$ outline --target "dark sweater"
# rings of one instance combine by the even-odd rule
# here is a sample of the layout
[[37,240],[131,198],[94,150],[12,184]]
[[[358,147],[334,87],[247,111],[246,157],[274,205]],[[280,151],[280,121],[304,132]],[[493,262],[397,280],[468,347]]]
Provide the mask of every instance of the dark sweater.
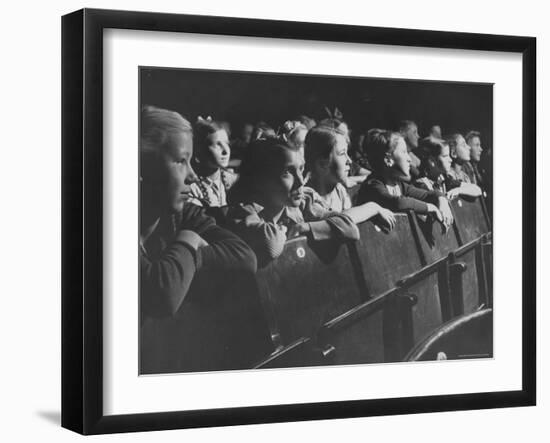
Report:
[[[211,272],[214,279],[217,271],[236,271],[255,273],[257,265],[255,255],[245,242],[231,232],[216,225],[214,219],[204,214],[204,209],[188,203],[181,213],[174,217],[161,220],[158,227],[140,250],[140,296],[142,315],[158,317],[176,314],[181,305],[197,271]],[[181,230],[192,230],[201,236],[209,245],[196,251],[182,240]]]
[[432,191],[421,189],[405,182],[397,182],[401,192],[400,196],[392,195],[386,186],[383,178],[379,176],[372,176],[367,181],[362,184],[357,197],[357,204],[361,204],[372,201],[376,202],[383,207],[395,212],[400,212],[408,210],[412,210],[416,212],[425,214],[428,213],[428,209],[427,202],[438,206],[438,198],[444,194],[437,191]]

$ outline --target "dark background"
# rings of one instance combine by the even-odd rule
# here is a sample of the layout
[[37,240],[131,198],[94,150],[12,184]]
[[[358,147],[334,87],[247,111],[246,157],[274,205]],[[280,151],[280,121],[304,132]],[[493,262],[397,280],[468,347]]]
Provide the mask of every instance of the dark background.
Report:
[[301,114],[305,114],[318,120],[327,117],[324,106],[332,110],[337,106],[342,112],[346,121],[355,134],[373,127],[396,130],[398,122],[403,119],[414,120],[417,124],[422,138],[433,124],[441,125],[444,136],[456,131],[465,134],[470,128],[482,132],[482,144],[487,154],[492,145],[493,99],[491,84],[426,81],[263,73],[156,68],[142,67],[140,71],[141,103],[153,105],[177,111],[191,122],[195,121],[198,115],[211,116],[215,119],[230,121],[234,134],[244,122],[266,121],[276,129],[280,124]]

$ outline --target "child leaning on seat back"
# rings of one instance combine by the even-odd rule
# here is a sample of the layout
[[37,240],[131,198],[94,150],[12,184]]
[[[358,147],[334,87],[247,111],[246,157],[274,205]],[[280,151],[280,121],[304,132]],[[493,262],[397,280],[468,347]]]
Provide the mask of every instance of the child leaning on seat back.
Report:
[[421,189],[410,184],[411,177],[410,173],[411,161],[405,141],[399,133],[381,129],[370,129],[365,139],[364,150],[374,171],[367,181],[360,188],[357,199],[358,204],[374,201],[383,207],[396,212],[410,210],[422,214],[431,214],[448,229],[453,221],[452,213],[446,197],[439,191]]
[[394,229],[395,217],[391,211],[382,207],[375,202],[369,202],[353,207],[345,186],[351,166],[351,160],[348,154],[348,145],[345,133],[335,127],[319,125],[310,130],[306,137],[305,146],[306,169],[311,176],[304,190],[304,216],[331,213],[342,213],[350,217],[355,224],[377,217],[383,229],[388,230]]
[[348,215],[320,211],[303,215],[304,203],[303,174],[304,163],[300,152],[281,139],[258,140],[248,151],[241,166],[239,180],[230,192],[229,197],[231,206],[227,215],[229,226],[249,244],[255,252],[261,267],[281,254],[287,239],[299,235],[307,235],[316,240],[323,240],[331,238],[359,239],[358,228]]
[[193,150],[192,127],[179,113],[150,106],[144,106],[141,111],[140,138],[139,148],[140,158],[140,234],[139,238],[140,286],[140,301],[142,318],[174,315],[180,308],[198,271],[217,274],[221,271],[251,273],[256,272],[256,258],[247,244],[231,232],[217,226],[213,218],[206,216],[203,209],[189,202],[191,198],[191,185],[197,178],[191,165]]
[[452,160],[448,143],[446,141],[431,136],[421,140],[420,147],[424,154],[420,169],[421,177],[415,181],[415,185],[428,190],[434,190],[439,191],[446,195],[449,200],[453,199],[459,196],[477,197],[482,194],[480,187],[472,183],[468,183],[457,180],[451,176]]

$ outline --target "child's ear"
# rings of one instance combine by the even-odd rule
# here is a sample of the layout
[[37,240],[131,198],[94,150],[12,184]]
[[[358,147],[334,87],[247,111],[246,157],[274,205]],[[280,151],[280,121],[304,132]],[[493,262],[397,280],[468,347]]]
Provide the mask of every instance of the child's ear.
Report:
[[385,156],[384,159],[385,166],[389,168],[393,167],[394,163],[394,161],[392,157],[390,156]]

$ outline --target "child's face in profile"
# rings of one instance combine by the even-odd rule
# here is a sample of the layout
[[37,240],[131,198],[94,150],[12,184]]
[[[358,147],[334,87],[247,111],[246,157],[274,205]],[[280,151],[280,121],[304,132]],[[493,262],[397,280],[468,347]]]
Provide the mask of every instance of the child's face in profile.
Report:
[[410,180],[410,174],[411,158],[408,153],[407,146],[403,138],[399,137],[397,144],[392,154],[393,163],[392,167],[393,171],[395,177],[402,180]]
[[273,207],[277,208],[286,206],[295,207],[299,206],[303,198],[303,178],[302,174],[304,165],[303,160],[299,153],[288,149],[283,149],[281,155],[284,156],[281,169],[277,171],[271,176],[267,178],[263,186],[263,191],[267,197],[266,199]]
[[415,124],[411,124],[407,129],[403,135],[406,141],[406,145],[407,143],[412,149],[416,149],[418,146],[419,137],[417,125]]
[[452,159],[450,155],[450,149],[448,145],[442,145],[441,148],[440,154],[438,157],[439,166],[446,172],[444,173],[449,173],[451,169],[452,161]]
[[191,159],[193,151],[191,134],[181,133],[172,134],[165,146],[159,153],[158,181],[155,191],[155,195],[159,202],[161,209],[166,210],[171,213],[176,213],[182,210],[185,202],[190,196],[190,184],[194,182],[197,178],[191,166]]
[[348,177],[351,165],[351,160],[348,154],[348,144],[344,135],[336,134],[336,143],[331,152],[329,159],[329,167],[330,175],[334,182],[345,184],[347,177]]
[[471,158],[470,153],[470,146],[466,143],[465,138],[461,136],[457,138],[456,153],[457,159],[458,159],[462,161],[470,161]]
[[471,159],[471,160],[475,162],[479,162],[481,159],[481,155],[483,151],[481,144],[480,138],[477,136],[475,136],[470,139],[469,145],[471,149],[470,153]]
[[230,148],[227,133],[225,130],[221,129],[208,136],[206,142],[206,148],[204,152],[205,158],[208,166],[212,168],[227,168],[230,158]]

